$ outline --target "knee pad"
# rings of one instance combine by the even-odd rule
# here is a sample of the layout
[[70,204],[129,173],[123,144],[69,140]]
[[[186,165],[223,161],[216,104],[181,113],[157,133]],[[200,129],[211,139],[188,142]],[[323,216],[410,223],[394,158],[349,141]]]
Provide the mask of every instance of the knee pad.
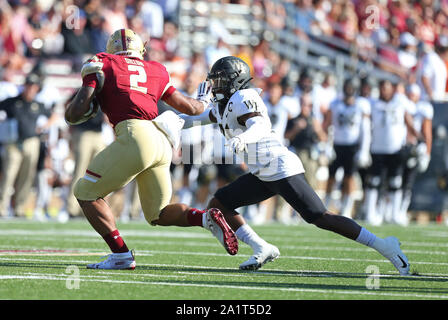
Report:
[[395,191],[401,188],[402,186],[402,180],[403,180],[401,176],[394,176],[389,178],[388,186],[390,191]]
[[367,183],[369,188],[378,189],[380,187],[381,183],[381,177],[379,176],[372,176],[370,177],[369,177]]

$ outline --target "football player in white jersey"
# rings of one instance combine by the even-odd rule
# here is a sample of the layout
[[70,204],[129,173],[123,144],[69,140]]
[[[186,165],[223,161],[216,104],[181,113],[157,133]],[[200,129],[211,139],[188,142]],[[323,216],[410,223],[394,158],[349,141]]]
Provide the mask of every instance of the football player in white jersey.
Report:
[[236,57],[230,56],[219,59],[212,67],[207,79],[211,82],[214,102],[203,114],[196,116],[183,116],[185,127],[213,122],[217,122],[233,151],[245,160],[250,171],[225,187],[219,189],[209,203],[209,206],[219,208],[239,239],[252,247],[254,254],[240,265],[241,269],[257,270],[265,263],[279,257],[279,250],[258,236],[235,210],[236,208],[257,203],[278,194],[286,200],[306,221],[326,230],[332,231],[375,249],[392,262],[396,269],[403,275],[409,274],[409,262],[401,250],[398,239],[394,237],[379,238],[349,218],[329,213],[320,199],[304,178],[304,170],[300,159],[286,148],[272,131],[266,108],[259,94],[261,90],[250,87],[251,76],[249,66],[242,60]]
[[[402,198],[402,176],[404,167],[403,154],[402,150],[405,144],[408,131],[411,136],[416,136],[416,132],[412,125],[412,106],[404,95],[399,94],[395,94],[395,85],[388,80],[382,80],[380,83],[380,94],[379,99],[374,101],[371,106],[372,132],[371,152],[372,160],[372,164],[368,172],[368,185],[366,191],[365,202],[366,218],[367,222],[373,225],[381,225],[385,219],[391,221],[400,209]],[[386,202],[386,194],[390,201]],[[385,188],[385,192],[380,191]]]
[[342,183],[342,197],[341,214],[347,217],[351,217],[354,203],[353,194],[355,190],[355,182],[354,175],[359,167],[367,167],[370,163],[370,141],[371,137],[370,114],[370,106],[366,99],[356,97],[357,86],[351,78],[344,82],[343,91],[343,97],[332,102],[329,109],[325,115],[323,127],[327,133],[330,126],[333,126],[333,133],[334,149],[336,156],[329,168],[329,178],[327,183],[326,196],[326,204],[328,207],[331,199],[331,193],[336,180],[335,177],[337,169],[342,167],[344,171],[344,177]]
[[434,112],[432,105],[428,102],[420,99],[421,95],[421,88],[416,84],[412,84],[407,87],[406,93],[410,102],[415,104],[415,112],[413,115],[413,122],[414,128],[419,135],[419,138],[409,141],[410,146],[410,155],[406,160],[403,176],[403,198],[400,211],[398,212],[398,216],[394,217],[394,222],[402,225],[406,225],[409,223],[407,213],[411,201],[412,191],[416,176],[420,173],[425,172],[429,165],[432,146],[432,120]]

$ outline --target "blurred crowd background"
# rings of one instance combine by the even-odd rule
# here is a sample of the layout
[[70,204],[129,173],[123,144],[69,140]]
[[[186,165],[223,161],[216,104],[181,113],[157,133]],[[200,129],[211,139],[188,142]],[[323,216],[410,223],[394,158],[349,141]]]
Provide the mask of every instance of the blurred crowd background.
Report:
[[[81,83],[80,71],[83,61],[104,49],[109,35],[119,28],[131,28],[147,42],[147,59],[158,61],[166,66],[176,87],[192,97],[214,62],[222,56],[235,55],[246,61],[251,68],[255,86],[263,89],[263,97],[267,103],[274,129],[303,160],[310,183],[324,198],[332,145],[323,141],[318,128],[331,102],[341,95],[344,81],[350,78],[357,81],[357,95],[378,98],[378,83],[384,79],[398,85],[394,90],[415,84],[420,88],[421,99],[436,103],[448,101],[448,0],[263,0],[216,1],[156,0],[78,0],[0,0],[0,146],[2,155],[0,165],[0,217],[26,217],[44,221],[55,218],[63,222],[83,215],[71,193],[72,181],[83,175],[89,160],[114,138],[113,131],[102,114],[82,125],[68,127],[63,118],[65,106]],[[172,168],[175,200],[203,208],[214,191],[245,172],[245,164],[227,164],[233,160],[223,146],[223,140],[216,128],[209,126],[184,130],[181,150],[175,150]],[[243,214],[254,223],[264,223],[275,220],[286,223],[297,223],[301,219],[278,199],[271,199],[260,205],[241,209]],[[135,184],[131,183],[121,191],[109,196],[108,200],[121,220],[142,219]],[[23,107],[21,112],[12,113],[7,111],[12,103]],[[363,194],[360,182],[355,199],[361,201]],[[361,218],[356,206],[352,217]],[[341,199],[335,186],[334,200]],[[160,111],[168,107],[160,102]],[[216,152],[216,145],[221,146],[222,152]]]

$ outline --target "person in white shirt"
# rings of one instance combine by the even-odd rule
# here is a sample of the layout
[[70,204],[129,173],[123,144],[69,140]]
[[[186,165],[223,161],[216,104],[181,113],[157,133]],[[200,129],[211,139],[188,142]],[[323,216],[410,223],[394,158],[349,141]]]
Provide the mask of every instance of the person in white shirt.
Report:
[[296,116],[296,112],[291,110],[290,101],[284,99],[282,86],[278,83],[274,83],[269,86],[267,97],[265,97],[264,102],[266,106],[268,111],[268,115],[271,121],[273,131],[277,134],[280,141],[283,141],[288,120]]
[[431,158],[432,142],[432,121],[434,113],[432,105],[428,102],[420,99],[421,91],[418,85],[414,84],[408,86],[406,92],[410,101],[415,104],[415,111],[413,115],[413,122],[414,128],[417,132],[419,134],[418,139],[409,139],[409,153],[405,165],[403,176],[403,197],[400,211],[398,215],[395,219],[395,222],[401,225],[408,225],[409,219],[407,214],[409,206],[411,202],[412,190],[417,175],[426,171],[428,167]]
[[354,176],[357,171],[358,167],[367,167],[370,163],[370,141],[371,137],[370,114],[370,106],[365,99],[356,97],[357,86],[351,78],[345,81],[343,88],[343,97],[332,102],[329,109],[326,114],[323,126],[327,133],[331,125],[333,128],[333,135],[334,149],[336,157],[329,167],[329,178],[327,184],[325,203],[329,206],[331,199],[331,195],[336,179],[336,172],[341,166],[344,171],[344,177],[342,183],[342,197],[341,214],[347,217],[351,217],[354,203],[353,193],[356,189]]
[[330,213],[325,207],[319,197],[306,181],[303,166],[299,158],[285,147],[272,130],[266,107],[260,96],[261,90],[249,87],[251,78],[249,66],[238,57],[228,56],[216,61],[207,78],[211,83],[214,102],[205,112],[197,116],[181,116],[185,122],[183,127],[214,122],[218,123],[222,133],[226,137],[229,147],[246,162],[250,172],[241,176],[233,182],[217,191],[209,203],[209,207],[218,208],[223,213],[226,220],[239,239],[252,247],[254,254],[239,266],[242,270],[256,270],[267,262],[276,259],[280,254],[278,248],[262,239],[256,233],[234,209],[247,205],[258,203],[277,194],[284,198],[302,217],[306,221],[322,229],[328,230],[373,248],[390,260],[401,275],[409,274],[409,263],[400,248],[398,239],[394,237],[379,238],[349,218]]
[[422,61],[418,71],[418,78],[421,89],[421,99],[429,101],[442,101],[446,100],[445,93],[447,78],[447,68],[445,63],[448,59],[448,41],[443,40],[438,42],[435,47],[435,51],[427,53],[422,59]]
[[[367,222],[373,225],[381,225],[385,219],[391,221],[393,216],[400,210],[402,195],[403,156],[402,151],[408,131],[413,136],[417,136],[412,124],[412,112],[411,105],[404,95],[395,93],[395,86],[388,80],[382,80],[380,83],[380,96],[378,100],[373,101],[371,108],[372,130],[372,138],[370,150],[372,158],[372,164],[368,171],[368,184],[365,197],[365,209]],[[380,191],[385,189],[388,197],[390,200],[390,205],[385,204],[386,194]]]
[[333,78],[331,74],[325,74],[324,78],[321,84],[314,85],[312,92],[313,108],[313,113],[314,117],[322,123],[324,116],[328,110],[331,104],[337,97],[337,91],[333,83]]

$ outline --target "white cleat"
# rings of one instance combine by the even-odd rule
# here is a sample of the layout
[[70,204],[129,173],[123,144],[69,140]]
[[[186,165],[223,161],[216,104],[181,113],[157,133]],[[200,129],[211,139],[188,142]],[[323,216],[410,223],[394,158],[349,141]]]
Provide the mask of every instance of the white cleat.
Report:
[[273,245],[269,244],[266,246],[260,247],[248,260],[239,265],[240,270],[257,270],[262,267],[265,263],[273,261],[279,257],[280,253],[277,247]]
[[113,253],[106,256],[102,257],[103,258],[107,257],[107,259],[101,262],[87,265],[87,269],[119,269],[134,270],[136,265],[133,249],[129,251],[124,253]]
[[399,271],[400,275],[409,275],[410,265],[408,260],[406,256],[402,251],[400,247],[401,243],[399,241],[396,237],[388,237],[383,240],[383,244],[377,250],[386,258],[391,261],[395,268]]

